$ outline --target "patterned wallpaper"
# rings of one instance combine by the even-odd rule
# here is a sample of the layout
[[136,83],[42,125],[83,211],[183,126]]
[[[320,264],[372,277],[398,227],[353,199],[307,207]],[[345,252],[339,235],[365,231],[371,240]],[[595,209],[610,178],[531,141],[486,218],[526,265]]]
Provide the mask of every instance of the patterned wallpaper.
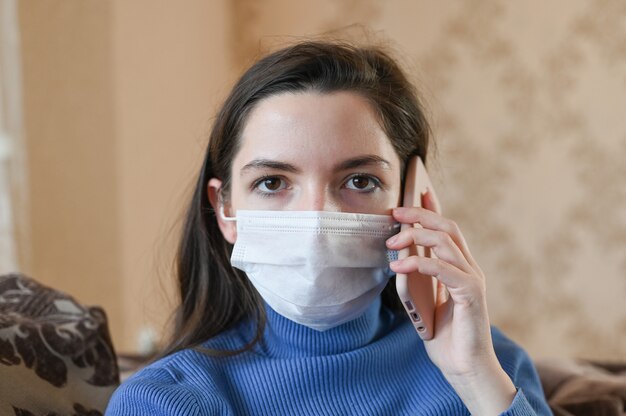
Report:
[[437,144],[429,165],[442,200],[445,215],[457,220],[488,279],[488,298],[492,322],[526,347],[533,357],[568,356],[601,359],[626,359],[626,178],[626,3],[622,0],[568,0],[511,2],[504,0],[479,0],[459,2],[330,0],[293,2],[286,0],[235,0],[231,42],[238,71],[263,51],[303,37],[325,33],[334,36],[372,40],[389,46],[407,67],[429,107]]

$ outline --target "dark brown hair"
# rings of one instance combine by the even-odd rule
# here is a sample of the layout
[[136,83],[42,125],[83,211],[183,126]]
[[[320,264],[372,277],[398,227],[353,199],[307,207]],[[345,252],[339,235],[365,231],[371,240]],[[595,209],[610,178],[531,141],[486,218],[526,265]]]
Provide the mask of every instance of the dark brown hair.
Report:
[[[243,349],[236,351],[207,351],[219,355],[234,354],[248,349],[261,339],[265,325],[265,316],[262,301],[244,273],[232,267],[229,261],[232,247],[222,236],[207,194],[207,182],[214,177],[222,181],[223,197],[227,200],[230,187],[232,162],[238,150],[240,136],[248,115],[258,102],[269,96],[287,92],[315,91],[321,93],[348,91],[361,95],[369,101],[377,113],[380,123],[404,165],[412,155],[419,155],[425,162],[429,141],[430,129],[414,88],[396,63],[386,52],[376,47],[359,47],[344,43],[307,41],[281,49],[259,60],[247,70],[235,85],[218,114],[212,129],[203,165],[186,214],[176,260],[176,266],[180,295],[180,304],[176,312],[172,337],[161,356],[189,347],[194,347],[230,328],[244,318],[256,323],[256,335]],[[383,292],[383,301],[387,306],[397,310],[401,309],[392,279]]]

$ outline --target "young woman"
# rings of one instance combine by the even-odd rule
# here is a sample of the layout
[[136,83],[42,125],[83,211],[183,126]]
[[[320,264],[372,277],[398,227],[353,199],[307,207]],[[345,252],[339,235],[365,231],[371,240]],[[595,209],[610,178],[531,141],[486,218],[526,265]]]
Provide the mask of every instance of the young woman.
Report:
[[[187,213],[177,260],[178,279],[181,299],[172,340],[162,357],[133,376],[116,391],[107,410],[107,415],[203,415],[440,414],[513,415],[550,414],[535,369],[526,353],[489,324],[485,294],[485,277],[471,255],[457,224],[439,214],[432,191],[423,197],[423,207],[399,208],[407,160],[416,155],[426,162],[430,131],[416,94],[397,64],[382,50],[335,43],[303,42],[270,54],[253,65],[236,84],[215,120],[203,165]],[[436,306],[434,338],[422,342],[398,301],[393,274],[415,272],[436,277],[442,290]],[[399,250],[413,244],[430,248],[437,258],[413,256],[390,264],[385,260],[385,250]],[[422,225],[398,232],[397,223]]]

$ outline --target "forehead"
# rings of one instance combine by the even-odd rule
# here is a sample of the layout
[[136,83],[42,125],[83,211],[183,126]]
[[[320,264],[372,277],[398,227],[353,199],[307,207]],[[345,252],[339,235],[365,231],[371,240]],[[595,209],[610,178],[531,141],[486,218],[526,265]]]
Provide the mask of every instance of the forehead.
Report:
[[321,93],[317,92],[301,92],[297,93],[284,93],[271,96],[258,103],[249,116],[242,133],[240,149],[234,161],[234,169],[255,158],[278,159],[305,164],[329,164],[361,154],[372,154],[393,159],[395,153],[388,138],[382,128],[373,106],[364,97],[352,92]]

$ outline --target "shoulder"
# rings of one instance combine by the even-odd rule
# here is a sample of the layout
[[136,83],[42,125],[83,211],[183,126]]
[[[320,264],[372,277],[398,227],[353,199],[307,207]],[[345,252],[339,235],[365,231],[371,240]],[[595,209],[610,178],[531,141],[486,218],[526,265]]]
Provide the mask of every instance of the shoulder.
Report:
[[226,403],[215,382],[209,359],[199,352],[188,349],[176,353],[156,361],[136,373],[123,383],[114,393],[107,407],[106,415],[142,415],[150,413],[152,415],[196,415],[229,414]]
[[182,384],[170,373],[165,368],[145,368],[123,383],[114,393],[106,410],[106,415],[141,415],[149,413],[156,415],[166,414],[177,415],[200,415],[199,404],[193,391]]

